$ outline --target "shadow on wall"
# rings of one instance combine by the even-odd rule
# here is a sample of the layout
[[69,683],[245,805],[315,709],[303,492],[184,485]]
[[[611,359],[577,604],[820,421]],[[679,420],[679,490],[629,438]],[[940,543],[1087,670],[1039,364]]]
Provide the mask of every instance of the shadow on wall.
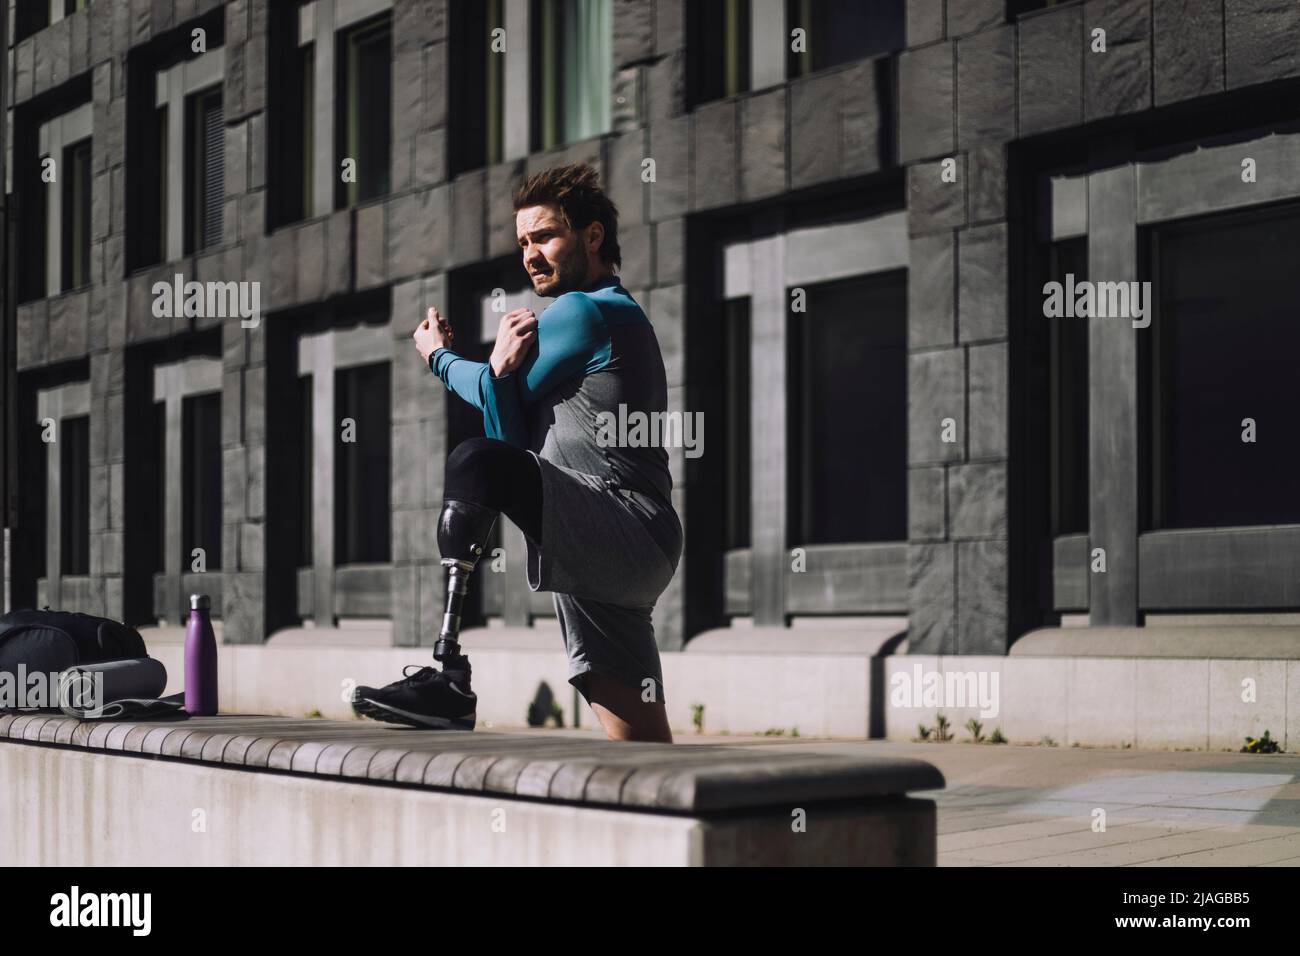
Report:
[[869,694],[870,710],[868,720],[868,734],[870,739],[882,739],[886,737],[886,722],[885,713],[887,697],[887,689],[885,685],[885,657],[907,652],[905,646],[909,631],[903,631],[884,643],[870,661],[870,690]]

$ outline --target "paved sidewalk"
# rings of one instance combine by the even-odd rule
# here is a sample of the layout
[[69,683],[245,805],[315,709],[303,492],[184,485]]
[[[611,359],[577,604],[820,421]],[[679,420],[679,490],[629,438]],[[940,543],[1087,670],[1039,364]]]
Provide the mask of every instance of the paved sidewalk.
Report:
[[[949,784],[943,792],[930,793],[939,807],[939,865],[945,866],[1300,866],[1300,756],[959,744],[921,744],[678,734],[679,744],[716,743],[794,751],[920,758],[938,766]],[[1105,831],[1093,830],[1097,809],[1104,811]]]

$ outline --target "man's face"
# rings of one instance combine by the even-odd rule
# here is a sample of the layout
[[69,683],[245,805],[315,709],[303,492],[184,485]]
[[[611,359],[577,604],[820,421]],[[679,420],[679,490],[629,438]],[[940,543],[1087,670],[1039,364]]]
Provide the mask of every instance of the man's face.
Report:
[[551,205],[529,206],[518,210],[516,218],[517,236],[522,255],[523,264],[529,275],[535,291],[539,296],[554,297],[582,287],[588,270],[588,259],[583,235],[566,226],[557,208]]

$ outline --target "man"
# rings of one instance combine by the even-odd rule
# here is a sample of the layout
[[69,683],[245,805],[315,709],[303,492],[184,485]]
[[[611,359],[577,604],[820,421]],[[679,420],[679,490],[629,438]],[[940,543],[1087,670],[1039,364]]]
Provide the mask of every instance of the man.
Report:
[[537,293],[557,300],[538,317],[525,308],[503,316],[489,363],[472,362],[452,352],[453,332],[447,320],[432,308],[412,336],[419,354],[449,390],[482,412],[486,437],[463,442],[449,455],[438,534],[443,566],[448,568],[447,611],[434,655],[444,668],[425,667],[384,689],[357,687],[353,708],[364,716],[427,727],[473,728],[476,718],[468,658],[457,644],[461,607],[467,584],[499,513],[505,513],[526,535],[529,587],[551,592],[569,660],[569,680],[583,694],[611,739],[672,742],[665,711],[661,666],[651,618],[653,606],[675,572],[682,550],[682,529],[672,504],[667,452],[661,447],[611,447],[601,413],[666,412],[666,373],[652,325],[613,273],[621,264],[615,206],[601,191],[594,168],[580,164],[551,169],[528,178],[515,197],[516,231],[524,266]]

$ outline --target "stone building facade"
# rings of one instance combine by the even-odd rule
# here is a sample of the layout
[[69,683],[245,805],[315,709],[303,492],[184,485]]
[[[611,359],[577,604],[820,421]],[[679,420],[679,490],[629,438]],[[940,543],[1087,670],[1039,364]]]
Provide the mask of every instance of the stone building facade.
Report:
[[[1300,515],[1289,494],[1300,434],[1283,404],[1296,327],[1276,320],[1294,289],[1261,273],[1299,232],[1300,137],[1291,106],[1300,87],[1300,7],[1267,0],[899,0],[872,5],[801,0],[313,0],[35,0],[11,5],[8,184],[16,220],[17,485],[8,569],[13,606],[50,604],[140,622],[177,619],[190,590],[212,593],[229,643],[255,643],[306,620],[390,619],[395,645],[431,645],[440,622],[443,584],[434,531],[446,453],[478,427],[421,365],[408,337],[430,304],[449,314],[466,349],[484,358],[499,313],[531,299],[517,255],[510,195],[527,174],[565,161],[595,164],[621,213],[622,281],[650,315],[666,360],[672,411],[703,415],[702,455],[673,448],[674,498],[687,535],[682,565],[655,613],[665,651],[740,619],[755,627],[906,627],[913,653],[999,655],[1027,631],[1085,613],[1093,626],[1138,626],[1161,615],[1288,615],[1300,610]],[[1043,283],[1070,273],[1077,281],[1151,283],[1151,323],[1044,316]],[[520,628],[551,613],[548,597],[527,592],[518,531],[502,529],[500,573],[484,572],[480,615]],[[161,309],[155,286],[181,276],[176,308]],[[202,283],[202,307],[185,308],[187,282]],[[259,313],[236,312],[252,285]]]

